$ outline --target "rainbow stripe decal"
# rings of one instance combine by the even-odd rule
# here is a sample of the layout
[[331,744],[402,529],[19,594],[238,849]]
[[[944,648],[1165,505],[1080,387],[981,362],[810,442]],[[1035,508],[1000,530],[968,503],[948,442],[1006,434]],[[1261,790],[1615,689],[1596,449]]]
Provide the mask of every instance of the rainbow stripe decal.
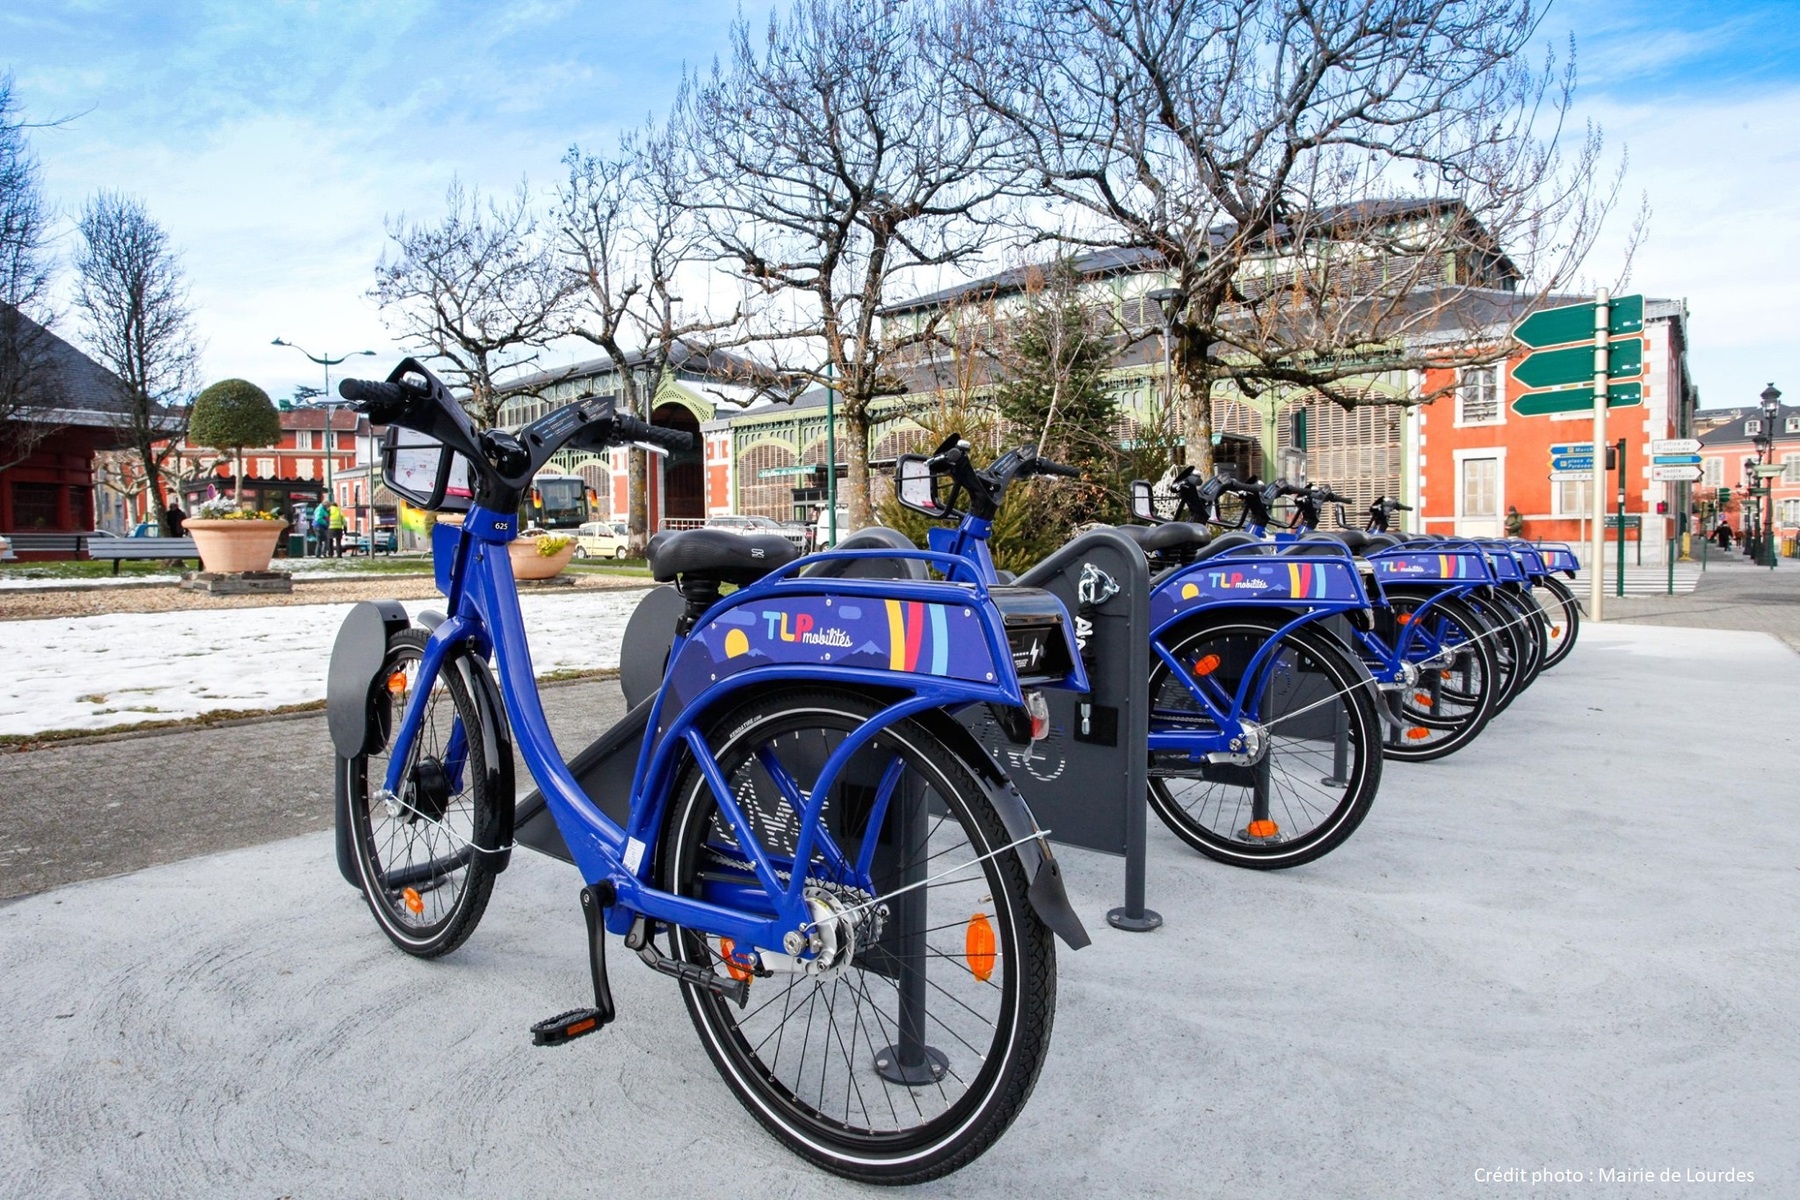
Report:
[[[889,632],[889,668],[898,671],[918,671],[923,669],[934,675],[942,676],[947,673],[949,643],[944,605],[885,600]],[[928,622],[930,627],[930,666],[922,668],[920,662]]]
[[1296,598],[1311,597],[1324,599],[1327,595],[1327,585],[1326,572],[1322,570],[1315,570],[1314,564],[1307,563],[1287,565],[1290,578],[1290,596]]

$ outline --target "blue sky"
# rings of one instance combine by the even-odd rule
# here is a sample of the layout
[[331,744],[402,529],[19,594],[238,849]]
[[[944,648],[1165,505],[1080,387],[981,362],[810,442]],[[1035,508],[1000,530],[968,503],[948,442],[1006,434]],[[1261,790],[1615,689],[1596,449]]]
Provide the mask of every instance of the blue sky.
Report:
[[[385,241],[384,216],[436,213],[451,174],[490,190],[549,186],[570,143],[598,150],[671,98],[683,63],[706,64],[723,48],[736,2],[695,0],[659,4],[538,0],[492,3],[131,3],[0,0],[0,61],[32,119],[72,118],[33,135],[52,201],[70,214],[93,189],[111,186],[139,195],[182,247],[206,344],[205,377],[246,376],[280,397],[318,374],[298,353],[267,344],[278,335],[321,353],[374,348],[389,362],[395,348],[366,292]],[[1600,122],[1612,148],[1630,147],[1629,196],[1647,193],[1654,216],[1630,278],[1631,289],[1690,301],[1694,371],[1706,406],[1750,402],[1770,378],[1800,397],[1800,371],[1787,371],[1795,317],[1789,295],[1800,275],[1800,4],[1566,1],[1552,7],[1539,36],[1560,46],[1573,33],[1582,75],[1577,117]],[[1621,221],[1588,262],[1593,278],[1611,283],[1620,264]],[[770,5],[745,0],[744,10],[759,21]]]

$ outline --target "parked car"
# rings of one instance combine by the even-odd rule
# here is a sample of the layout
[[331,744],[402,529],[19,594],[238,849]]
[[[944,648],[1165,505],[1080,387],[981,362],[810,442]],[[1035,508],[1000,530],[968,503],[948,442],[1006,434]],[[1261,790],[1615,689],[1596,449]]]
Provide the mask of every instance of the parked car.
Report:
[[[828,509],[822,504],[817,511],[814,521],[807,528],[807,539],[806,548],[813,552],[830,548],[835,543],[831,537],[831,525]],[[842,539],[852,532],[849,527],[849,510],[840,506],[837,510],[837,538]]]
[[706,519],[706,527],[744,535],[753,534],[775,534],[786,538],[802,550],[806,548],[807,533],[803,526],[784,524],[764,516],[719,515]]
[[598,558],[625,559],[628,552],[628,539],[622,523],[589,522],[578,526],[575,558]]

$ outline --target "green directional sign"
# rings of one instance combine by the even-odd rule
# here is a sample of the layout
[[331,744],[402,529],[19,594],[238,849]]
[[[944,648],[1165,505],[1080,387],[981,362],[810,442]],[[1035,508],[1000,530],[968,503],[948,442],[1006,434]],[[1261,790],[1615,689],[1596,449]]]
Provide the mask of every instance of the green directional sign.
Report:
[[[1594,375],[1594,349],[1587,344],[1559,349],[1535,351],[1514,365],[1510,373],[1520,384],[1529,389],[1538,389],[1573,385],[1592,380]],[[1612,379],[1636,378],[1643,373],[1642,337],[1631,337],[1612,342],[1609,348],[1608,373]]]
[[[1525,394],[1513,401],[1511,407],[1518,415],[1541,415],[1587,411],[1593,408],[1593,391],[1591,385]],[[1608,391],[1608,407],[1626,407],[1642,404],[1642,385],[1636,382],[1610,384]]]
[[[1595,332],[1594,305],[1590,302],[1537,311],[1525,318],[1513,332],[1514,339],[1533,349],[1582,342],[1591,343]],[[1609,308],[1609,334],[1614,337],[1640,333],[1643,326],[1643,296],[1633,295],[1612,299]]]

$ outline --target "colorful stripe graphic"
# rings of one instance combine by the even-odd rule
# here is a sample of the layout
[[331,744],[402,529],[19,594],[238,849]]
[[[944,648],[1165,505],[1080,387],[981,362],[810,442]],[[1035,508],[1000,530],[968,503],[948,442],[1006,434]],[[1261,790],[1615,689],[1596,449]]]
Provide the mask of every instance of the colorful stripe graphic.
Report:
[[926,625],[929,620],[931,651],[928,670],[932,674],[942,676],[948,673],[949,634],[945,605],[887,600],[886,605],[890,638],[890,669],[898,671],[917,671],[921,669],[920,659],[926,638]]

